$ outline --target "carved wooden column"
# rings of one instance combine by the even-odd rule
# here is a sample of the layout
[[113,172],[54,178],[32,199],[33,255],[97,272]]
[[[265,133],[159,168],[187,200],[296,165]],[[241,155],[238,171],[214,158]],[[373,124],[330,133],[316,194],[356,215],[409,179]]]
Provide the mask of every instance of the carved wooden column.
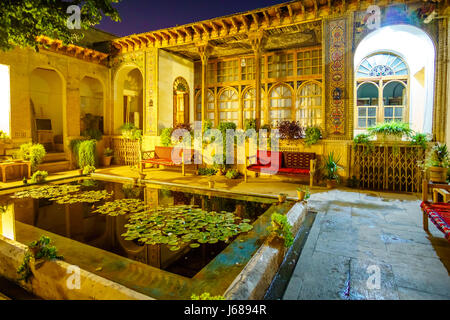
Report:
[[202,77],[201,86],[201,113],[202,129],[207,119],[207,68],[209,55],[211,54],[212,49],[207,43],[197,44],[198,51],[201,59],[202,66],[201,79]]
[[262,53],[265,36],[263,32],[258,33],[249,35],[249,39],[252,46],[254,52],[255,68],[255,114],[256,130],[259,130],[261,123],[261,70],[260,66],[261,60],[261,53]]

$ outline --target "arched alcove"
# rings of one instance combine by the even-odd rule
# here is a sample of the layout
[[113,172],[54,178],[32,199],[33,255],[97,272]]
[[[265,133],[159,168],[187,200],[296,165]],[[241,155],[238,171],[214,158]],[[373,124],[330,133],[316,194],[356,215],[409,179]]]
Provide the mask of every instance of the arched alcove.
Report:
[[143,94],[143,78],[141,72],[136,66],[129,65],[121,68],[116,74],[114,85],[115,89],[114,100],[114,126],[116,133],[119,133],[119,128],[126,123],[132,123],[140,129],[144,129]]
[[[354,56],[355,78],[355,135],[366,130],[360,125],[364,122],[369,125],[395,118],[395,112],[400,120],[400,112],[405,121],[410,123],[411,128],[419,132],[432,133],[432,123],[434,88],[435,48],[431,39],[422,29],[409,25],[392,25],[380,28],[370,33],[359,43]],[[376,86],[361,86],[365,82],[372,82]],[[375,97],[364,96],[365,93],[379,96]],[[364,104],[363,99],[370,100],[370,104]],[[388,83],[395,80],[395,83]]]
[[64,102],[63,99],[63,80],[55,70],[40,68],[36,68],[31,72],[30,77],[31,122],[32,134],[32,138],[33,142],[42,143],[48,152],[57,151],[63,151],[64,124],[63,115]]
[[86,76],[81,80],[80,85],[80,135],[86,130],[97,130],[104,134],[104,94],[101,82],[97,79]]

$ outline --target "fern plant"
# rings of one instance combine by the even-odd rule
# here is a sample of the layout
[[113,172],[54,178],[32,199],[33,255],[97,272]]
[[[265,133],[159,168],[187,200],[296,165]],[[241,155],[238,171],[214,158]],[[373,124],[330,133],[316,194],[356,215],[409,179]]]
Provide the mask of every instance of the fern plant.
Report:
[[83,169],[87,166],[95,166],[96,162],[96,145],[97,141],[94,139],[90,140],[84,140],[79,144],[78,149],[78,164],[81,169]]
[[309,147],[310,146],[317,143],[321,137],[321,132],[320,128],[315,126],[310,126],[312,127],[307,127],[305,130],[305,136],[304,141],[307,147],[308,146]]
[[282,214],[277,213],[273,213],[271,216],[271,226],[268,228],[270,232],[274,233],[277,236],[283,239],[284,239],[284,243],[285,247],[289,247],[293,244],[294,240],[294,236],[293,236],[291,228],[292,228],[288,221],[286,216]]

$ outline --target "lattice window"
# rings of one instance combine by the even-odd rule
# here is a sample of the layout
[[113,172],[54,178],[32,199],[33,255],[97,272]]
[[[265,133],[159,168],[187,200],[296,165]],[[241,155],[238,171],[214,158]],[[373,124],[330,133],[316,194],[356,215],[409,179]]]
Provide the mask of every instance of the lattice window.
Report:
[[377,121],[377,109],[379,102],[379,94],[377,85],[371,82],[367,82],[360,85],[357,90],[357,111],[358,117],[357,128],[367,128],[375,125]]
[[320,75],[322,72],[322,62],[321,60],[322,52],[320,48],[316,49],[305,51],[301,51],[297,52],[297,76],[314,75]]
[[242,58],[241,61],[241,80],[254,80],[255,78],[255,65],[254,58]]
[[[255,119],[255,113],[256,101],[255,97],[256,95],[255,88],[251,87],[253,88],[250,88],[244,93],[243,98],[243,108],[244,114],[243,112],[244,119]],[[261,111],[260,115],[261,123],[264,123],[264,98],[263,100],[264,94],[262,89],[261,92]]]
[[229,60],[227,61],[221,61],[217,63],[217,82],[227,82],[238,81],[239,68],[238,65],[239,60]]
[[224,121],[229,122],[233,122],[238,124],[239,115],[239,100],[238,93],[235,89],[231,88],[225,88],[221,93],[218,100],[219,110],[219,118],[222,123]]
[[289,53],[285,54],[277,54],[271,55],[267,57],[268,69],[268,78],[277,78],[289,76],[293,76],[293,68],[294,60],[293,62],[294,57],[293,53]]
[[288,85],[281,84],[271,89],[269,99],[269,109],[271,125],[275,127],[278,122],[286,120],[291,120],[292,104],[292,91]]
[[296,119],[301,125],[306,126],[322,126],[323,120],[322,92],[322,88],[320,83],[310,81],[303,84],[299,89],[298,93],[298,97],[296,101]]
[[406,64],[402,58],[392,53],[378,53],[364,58],[357,69],[356,78],[369,77],[377,77],[401,75],[408,75],[408,69]]
[[[214,122],[214,109],[215,111],[214,94],[209,90],[208,89],[207,98],[207,117],[205,117],[213,122]],[[197,121],[201,121],[201,115],[202,111],[201,104],[201,92],[197,95],[196,106],[196,119]]]
[[386,84],[383,89],[384,119],[385,122],[394,121],[404,121],[405,119],[406,92],[407,92],[406,87],[403,82],[397,81],[393,81]]

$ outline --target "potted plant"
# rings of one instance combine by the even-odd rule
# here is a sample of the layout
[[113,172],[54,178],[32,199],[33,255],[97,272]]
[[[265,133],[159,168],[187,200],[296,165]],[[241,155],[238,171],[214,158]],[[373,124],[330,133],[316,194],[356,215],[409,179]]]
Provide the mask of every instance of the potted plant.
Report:
[[336,158],[334,154],[334,152],[330,152],[326,157],[325,159],[323,168],[325,172],[325,176],[326,180],[327,188],[331,189],[331,188],[335,187],[338,182],[339,184],[340,178],[338,174],[338,169],[342,169],[342,167],[337,163],[340,161],[340,157]]
[[283,193],[281,193],[278,195],[278,199],[280,203],[282,203],[286,201],[287,194]]
[[410,137],[412,133],[408,123],[401,122],[397,121],[388,122],[380,123],[372,127],[368,128],[369,135],[375,135],[378,141],[382,140],[383,141],[401,141],[404,136]]
[[106,149],[105,147],[103,161],[104,166],[110,166],[114,151],[111,148],[107,147]]
[[431,149],[427,155],[425,162],[425,168],[428,169],[430,176],[430,180],[434,182],[446,182],[447,175],[447,171],[449,167],[449,155],[448,150],[446,144],[436,143]]
[[96,168],[95,167],[91,165],[88,165],[83,168],[83,172],[81,173],[86,174],[90,174],[94,172],[95,172]]
[[32,176],[31,179],[31,183],[40,183],[45,182],[46,179],[48,175],[48,172],[46,171],[41,171],[37,170]]
[[319,127],[313,126],[309,126],[311,127],[307,127],[305,131],[305,136],[304,141],[306,146],[309,147],[312,145],[317,143],[321,137],[321,131]]
[[303,186],[297,188],[297,190],[298,200],[300,201],[307,200],[310,196],[309,188],[307,187],[301,187]]

